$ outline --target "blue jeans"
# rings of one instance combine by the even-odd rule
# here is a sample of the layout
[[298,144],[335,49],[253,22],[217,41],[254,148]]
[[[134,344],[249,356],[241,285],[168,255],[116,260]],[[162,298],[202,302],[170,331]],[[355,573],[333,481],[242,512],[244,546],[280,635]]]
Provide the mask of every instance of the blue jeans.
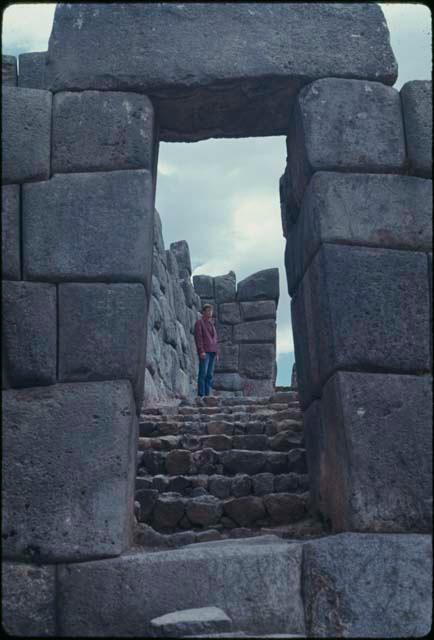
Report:
[[216,354],[213,352],[206,352],[205,359],[199,359],[198,389],[198,396],[208,396],[212,387],[214,368],[215,358]]

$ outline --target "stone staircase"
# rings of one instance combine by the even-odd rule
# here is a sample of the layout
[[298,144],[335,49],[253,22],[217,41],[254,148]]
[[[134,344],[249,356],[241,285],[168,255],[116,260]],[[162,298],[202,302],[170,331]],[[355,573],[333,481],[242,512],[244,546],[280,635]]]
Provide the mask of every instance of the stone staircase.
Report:
[[147,547],[174,547],[199,542],[272,534],[291,539],[314,537],[326,534],[323,525],[309,513],[309,488],[303,434],[303,423],[297,392],[288,388],[282,388],[269,397],[227,397],[213,396],[174,406],[144,408],[141,414],[137,466],[135,514],[136,518],[135,545]]

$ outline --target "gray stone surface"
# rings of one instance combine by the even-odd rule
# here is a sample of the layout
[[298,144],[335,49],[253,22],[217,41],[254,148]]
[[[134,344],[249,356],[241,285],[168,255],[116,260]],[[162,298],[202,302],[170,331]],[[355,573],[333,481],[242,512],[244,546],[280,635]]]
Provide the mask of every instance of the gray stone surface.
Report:
[[11,562],[2,562],[2,625],[8,636],[19,637],[54,637],[56,633],[55,592],[55,566],[38,566],[27,564]]
[[415,174],[427,177],[432,175],[432,81],[415,80],[404,83],[400,91],[404,119],[407,149],[407,153],[411,169]]
[[214,280],[211,276],[203,275],[197,275],[193,277],[193,284],[195,292],[202,298],[214,298]]
[[273,375],[273,368],[275,364],[275,357],[276,357],[274,344],[240,344],[240,354],[239,365],[241,374],[250,378],[267,379],[272,379]]
[[242,379],[238,373],[215,373],[213,380],[213,388],[217,390],[238,391],[242,391]]
[[299,207],[296,202],[292,182],[290,168],[287,163],[284,173],[279,180],[279,188],[282,228],[283,236],[287,237],[291,227],[296,220],[299,214]]
[[[330,5],[324,3],[314,7],[308,3],[267,5],[228,3],[223,12],[219,6],[202,3],[173,6],[163,4],[121,4],[95,9],[93,4],[57,6],[49,48],[49,58],[51,86],[54,91],[88,89],[137,91],[149,95],[160,115],[162,141],[188,141],[212,137],[286,134],[293,97],[301,85],[320,77],[362,77],[392,85],[396,81],[397,67],[390,45],[388,29],[380,8],[375,5]],[[94,56],[94,42],[99,42],[99,56]]]
[[[58,576],[59,594],[62,605],[59,612],[59,633],[66,636],[94,635],[115,636],[146,636],[150,631],[150,620],[172,611],[213,605],[224,609],[236,628],[241,628],[252,633],[274,633],[283,629],[296,633],[304,633],[303,608],[300,591],[301,544],[274,542],[261,543],[259,539],[257,544],[242,543],[223,545],[209,542],[180,549],[150,553],[128,553],[115,560],[75,564],[59,567]],[[120,588],[129,598],[119,598]],[[182,580],[173,578],[182,576]]]
[[244,302],[240,303],[241,316],[244,321],[249,320],[276,319],[276,302],[272,300],[262,300],[264,301]]
[[225,451],[220,454],[220,459],[226,472],[231,473],[245,473],[250,475],[258,473],[262,471],[266,462],[266,454],[261,451],[235,450]]
[[8,86],[2,86],[2,148],[3,154],[2,177],[2,183],[7,184],[49,179],[50,174],[51,117],[52,103],[52,94],[46,91]]
[[291,308],[300,400],[304,409],[314,397],[319,397],[320,387],[335,369],[388,371],[398,373],[417,373],[429,370],[429,303],[425,253],[324,244],[316,254],[293,298]]
[[114,92],[82,91],[84,92],[62,92],[55,94],[53,100],[52,173],[146,169],[153,173],[156,157],[156,131],[153,106],[147,96],[134,93]]
[[254,273],[238,283],[237,290],[237,301],[250,301],[264,299],[268,299],[275,300],[277,304],[279,296],[279,272],[278,268],[270,268]]
[[151,626],[154,632],[157,637],[183,637],[187,634],[195,635],[199,633],[216,633],[230,631],[232,627],[232,621],[222,609],[213,606],[199,608],[175,611],[156,618],[151,621]]
[[288,290],[292,294],[321,243],[328,242],[399,249],[428,250],[432,248],[432,181],[410,176],[371,174],[350,174],[319,171],[312,177],[304,195],[299,218],[288,235],[285,256]]
[[276,323],[274,319],[269,319],[267,320],[261,320],[244,322],[234,326],[234,342],[245,343],[243,342],[252,343],[269,342],[274,344],[276,337]]
[[432,546],[431,537],[426,535],[392,535],[342,533],[337,535],[303,543],[303,566],[302,579],[305,605],[306,633],[308,637],[421,637],[429,634],[432,624]]
[[109,379],[129,379],[135,390],[135,396],[139,400],[143,391],[144,356],[146,345],[147,302],[145,287],[141,284],[69,283],[59,284],[59,381],[85,381]]
[[432,378],[428,376],[415,376],[338,372],[325,384],[321,401],[322,442],[316,446],[319,457],[321,507],[330,520],[335,531],[427,532],[432,530],[432,459],[430,453],[432,446]]
[[184,240],[170,243],[170,250],[174,255],[178,263],[179,270],[179,274],[181,279],[190,278],[192,271],[190,255],[188,243]]
[[306,450],[307,468],[309,476],[309,488],[312,508],[318,513],[326,514],[327,508],[323,501],[322,491],[327,492],[327,487],[324,482],[326,472],[325,457],[325,444],[326,432],[325,434],[321,410],[321,401],[317,400],[312,402],[304,413],[303,418],[304,433]]
[[244,496],[246,497],[233,498],[224,502],[224,510],[227,515],[239,525],[247,527],[253,525],[258,520],[262,519],[266,514],[263,501],[259,496]]
[[217,304],[234,301],[236,296],[236,277],[234,272],[232,270],[227,274],[214,277],[214,291],[216,305]]
[[223,303],[218,306],[218,315],[220,323],[236,324],[241,322],[240,307],[239,303],[233,302],[229,302],[227,303]]
[[189,501],[186,507],[186,514],[191,523],[205,527],[208,527],[216,524],[220,519],[223,513],[223,504],[218,498],[212,495],[204,495]]
[[295,202],[299,205],[308,182],[314,172],[323,170],[328,171],[395,173],[404,172],[406,157],[404,129],[399,91],[378,82],[369,82],[361,80],[333,78],[320,79],[303,88],[297,97],[287,143],[288,159]]
[[239,345],[223,344],[219,346],[219,359],[215,366],[215,371],[222,372],[238,372],[239,352]]
[[17,61],[16,56],[2,55],[2,85],[15,86],[17,85]]
[[2,270],[2,279],[7,280],[19,280],[21,276],[21,261],[20,238],[20,185],[4,185],[2,188],[2,254],[1,262]]
[[19,67],[18,86],[22,87],[47,90],[48,88],[48,82],[46,77],[47,61],[47,51],[37,52],[24,53],[19,55]]
[[50,284],[7,281],[2,281],[2,356],[3,386],[19,387],[52,384],[56,381],[57,335],[57,303],[56,286]]
[[145,170],[119,171],[54,176],[50,181],[23,186],[23,224],[24,278],[34,280],[73,281],[78,280],[144,282],[150,296],[153,232],[153,191],[151,174]]
[[3,554],[6,559],[42,562],[78,562],[82,560],[117,556],[130,545],[130,528],[132,524],[137,428],[134,403],[130,383],[125,381],[64,384],[3,392],[3,511],[2,532]]

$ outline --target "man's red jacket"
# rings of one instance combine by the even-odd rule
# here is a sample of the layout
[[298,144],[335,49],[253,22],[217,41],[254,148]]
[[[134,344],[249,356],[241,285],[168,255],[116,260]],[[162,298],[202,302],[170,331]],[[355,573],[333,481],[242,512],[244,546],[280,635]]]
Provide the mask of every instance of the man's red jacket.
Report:
[[218,345],[217,333],[213,322],[203,317],[197,320],[195,324],[194,331],[195,340],[198,354],[205,352],[213,352],[218,353],[219,350]]

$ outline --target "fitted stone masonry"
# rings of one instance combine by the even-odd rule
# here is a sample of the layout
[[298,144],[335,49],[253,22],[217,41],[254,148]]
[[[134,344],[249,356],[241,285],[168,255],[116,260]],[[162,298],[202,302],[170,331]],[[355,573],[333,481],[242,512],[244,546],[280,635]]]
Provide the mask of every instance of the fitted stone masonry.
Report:
[[[431,424],[432,388],[432,245],[430,215],[432,163],[432,84],[426,80],[411,81],[396,91],[397,67],[381,7],[374,3],[57,4],[48,51],[21,57],[19,75],[14,57],[3,57],[2,166],[3,280],[3,499],[3,621],[9,635],[147,635],[153,618],[182,609],[214,605],[224,609],[240,632],[317,636],[423,636],[432,626],[432,497]],[[244,137],[254,135],[287,135],[287,158],[280,184],[281,211],[300,397],[306,424],[306,450],[313,509],[339,535],[306,543],[270,540],[206,542],[201,548],[149,553],[132,551],[135,466],[144,377],[166,381],[163,389],[187,388],[191,331],[201,301],[214,301],[226,370],[215,373],[223,392],[269,394],[270,380],[252,376],[269,369],[275,347],[270,335],[279,293],[273,278],[235,284],[235,274],[202,279],[194,293],[183,245],[154,251],[155,195],[159,141],[191,141],[214,137]],[[279,503],[264,493],[280,464],[298,464],[292,451],[274,451],[265,468],[264,450],[246,450],[241,458],[228,449],[224,424],[205,436],[223,447],[221,458],[229,474],[246,464],[258,469],[250,513],[265,509],[279,517]],[[209,447],[170,457],[169,466],[196,465],[208,472],[219,460]],[[189,513],[196,522],[213,513],[216,498]],[[163,500],[158,512],[163,521],[173,520],[176,500]],[[234,501],[248,498],[243,476],[234,483]],[[243,445],[262,446],[261,433],[251,433]],[[213,490],[222,493],[228,488],[221,482]]]

